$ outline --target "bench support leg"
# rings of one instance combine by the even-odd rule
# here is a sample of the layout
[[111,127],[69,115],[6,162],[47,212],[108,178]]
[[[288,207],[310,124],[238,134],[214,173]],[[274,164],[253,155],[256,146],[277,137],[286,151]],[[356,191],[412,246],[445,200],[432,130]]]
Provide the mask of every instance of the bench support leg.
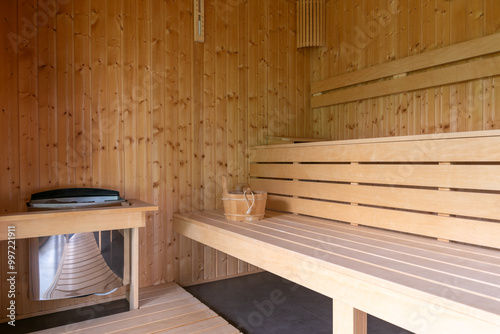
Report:
[[367,334],[367,314],[354,308],[351,306],[341,302],[334,299],[333,302],[333,334]]

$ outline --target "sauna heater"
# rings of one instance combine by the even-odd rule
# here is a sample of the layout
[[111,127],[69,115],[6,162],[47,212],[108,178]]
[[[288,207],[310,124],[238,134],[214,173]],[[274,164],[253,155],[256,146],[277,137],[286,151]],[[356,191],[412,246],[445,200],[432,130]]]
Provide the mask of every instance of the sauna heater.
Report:
[[[70,298],[111,293],[123,284],[124,258],[124,240],[122,230],[105,231],[68,234],[34,238],[30,239],[30,300],[49,300]],[[66,188],[31,194],[31,201],[27,203],[28,211],[78,209],[127,205],[127,201],[119,196],[119,192],[105,189],[85,188]]]

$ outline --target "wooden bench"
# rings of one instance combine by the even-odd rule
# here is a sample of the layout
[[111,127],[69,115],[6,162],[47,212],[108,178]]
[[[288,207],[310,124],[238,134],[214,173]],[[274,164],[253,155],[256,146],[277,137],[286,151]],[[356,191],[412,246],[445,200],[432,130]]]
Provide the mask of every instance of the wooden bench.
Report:
[[258,147],[251,151],[251,188],[269,191],[266,216],[263,221],[242,223],[226,221],[221,211],[196,212],[175,214],[174,231],[333,298],[333,333],[366,333],[366,313],[416,333],[500,333],[500,131],[479,132],[429,135]]

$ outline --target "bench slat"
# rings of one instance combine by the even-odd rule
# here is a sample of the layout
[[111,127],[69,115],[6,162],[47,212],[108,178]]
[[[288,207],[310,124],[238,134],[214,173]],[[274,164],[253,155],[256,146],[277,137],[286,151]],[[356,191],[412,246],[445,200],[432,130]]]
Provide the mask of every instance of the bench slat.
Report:
[[[424,161],[435,162],[500,162],[500,131],[496,130],[466,133],[450,134],[440,134],[420,136],[397,137],[327,142],[259,147],[251,150],[251,162],[257,163],[262,162],[415,162],[419,163]],[[293,153],[289,149],[293,147]]]
[[500,224],[492,222],[469,219],[460,219],[452,217],[393,210],[363,206],[355,206],[343,204],[269,195],[266,207],[275,210],[291,212],[363,225],[393,230],[425,236],[458,241],[471,244],[481,245],[489,247],[500,248]]
[[[314,247],[326,252],[342,256],[351,257],[359,261],[365,259],[368,263],[385,267],[411,275],[412,273],[420,277],[427,277],[439,283],[454,281],[456,287],[463,283],[473,290],[473,285],[477,286],[476,292],[488,296],[495,296],[500,303],[500,266],[484,265],[482,270],[469,267],[475,264],[464,261],[460,258],[441,253],[441,259],[437,260],[430,252],[393,244],[384,243],[372,238],[361,238],[354,235],[336,233],[334,234],[318,232],[276,223],[274,219],[268,219],[265,225],[257,225],[253,230],[283,238],[299,243],[306,244],[313,242]],[[465,276],[468,279],[461,282]]]
[[[349,224],[341,223],[334,223],[330,220],[298,215],[284,215],[280,212],[266,211],[266,217],[272,218],[274,221],[281,222],[286,225],[295,226],[326,235],[347,234],[351,237],[371,239],[381,243],[386,243],[395,247],[403,247],[410,250],[413,253],[421,251],[433,258],[439,261],[448,262],[448,256],[456,258],[466,259],[467,263],[472,266],[471,268],[482,271],[496,271],[500,264],[500,254],[495,250],[462,244],[437,242],[433,239],[401,233],[389,233],[385,230],[373,228],[361,228]],[[493,270],[490,266],[494,266]]]
[[439,191],[423,189],[403,189],[396,187],[374,186],[316,182],[304,182],[270,179],[251,179],[251,189],[265,189],[270,193],[284,195],[354,203],[360,203],[375,206],[381,206],[428,212],[443,213],[455,215],[493,219],[500,217],[500,205],[498,197],[487,193]]
[[434,187],[465,189],[474,189],[496,191],[500,191],[500,165],[422,165],[360,164],[250,164],[250,172],[253,177],[278,178],[346,182],[409,186]]

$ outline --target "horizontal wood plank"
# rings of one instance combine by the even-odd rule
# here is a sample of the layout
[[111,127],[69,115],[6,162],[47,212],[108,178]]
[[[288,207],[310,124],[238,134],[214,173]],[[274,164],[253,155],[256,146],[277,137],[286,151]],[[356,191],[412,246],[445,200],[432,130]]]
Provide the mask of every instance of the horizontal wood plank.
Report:
[[145,227],[145,212],[158,210],[157,206],[138,200],[129,200],[130,206],[117,206],[101,208],[74,209],[70,210],[38,211],[0,215],[0,240],[8,240],[8,226],[15,226],[15,235],[16,239],[20,239],[63,234],[87,232],[140,227]]
[[349,184],[314,182],[305,182],[269,179],[261,179],[255,178],[251,180],[251,188],[257,190],[264,190],[273,194],[303,197],[362,204],[428,212],[443,213],[455,215],[493,219],[500,217],[500,208],[498,196],[486,193],[440,191],[423,189],[375,186],[368,186],[356,184]]
[[405,92],[410,92],[422,89],[463,82],[500,75],[500,57],[497,57],[485,59],[435,70],[407,76],[395,78],[391,80],[379,82],[332,92],[311,97],[311,108],[317,108],[378,97]]
[[365,206],[357,206],[277,196],[269,196],[267,208],[281,211],[297,213],[346,222],[398,231],[432,237],[463,242],[491,247],[500,248],[500,241],[497,237],[500,232],[500,223],[466,219],[458,219],[450,217],[428,214],[421,214],[410,212],[384,209]]
[[[251,162],[255,163],[266,162],[418,162],[500,162],[500,130],[463,133],[425,135],[337,141],[273,146],[260,146],[251,150]],[[290,154],[289,148],[293,148],[293,154]]]
[[311,93],[313,94],[370,81],[419,70],[448,63],[498,52],[500,51],[500,34],[493,34],[491,35],[452,45],[439,49],[429,51],[416,55],[407,57],[390,62],[329,78],[324,80],[313,82],[311,85]]
[[254,177],[277,178],[296,179],[362,183],[409,186],[435,187],[500,191],[500,165],[428,165],[406,164],[397,165],[387,164],[357,164],[353,165],[345,164],[250,164],[250,175]]

